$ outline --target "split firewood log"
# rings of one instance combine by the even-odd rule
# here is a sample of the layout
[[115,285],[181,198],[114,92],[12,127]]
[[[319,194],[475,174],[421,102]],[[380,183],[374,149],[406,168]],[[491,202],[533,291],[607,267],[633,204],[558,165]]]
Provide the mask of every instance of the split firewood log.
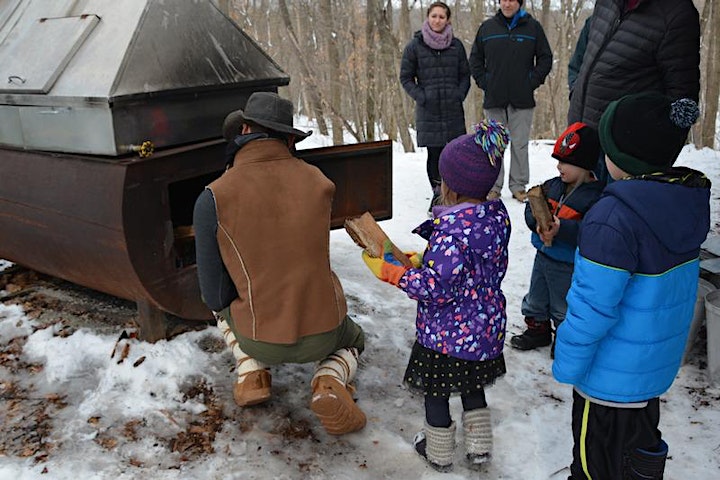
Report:
[[366,251],[371,257],[378,258],[382,258],[384,253],[384,245],[386,241],[390,241],[392,252],[393,257],[407,267],[413,266],[409,258],[396,246],[389,239],[387,235],[381,228],[369,212],[365,212],[362,216],[345,219],[344,227],[355,243]]
[[[532,214],[541,230],[546,231],[550,229],[554,221],[553,216],[550,210],[548,201],[540,185],[532,187],[527,193],[528,199]],[[543,243],[548,247],[552,246],[552,240],[547,240]]]

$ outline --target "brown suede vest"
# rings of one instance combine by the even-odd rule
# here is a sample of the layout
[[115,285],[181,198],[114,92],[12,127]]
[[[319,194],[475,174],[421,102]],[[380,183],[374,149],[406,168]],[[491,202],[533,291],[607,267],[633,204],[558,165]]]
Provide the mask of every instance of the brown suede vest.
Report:
[[230,305],[236,331],[246,338],[270,343],[293,344],[301,337],[330,331],[338,327],[347,312],[345,298],[339,281],[330,268],[329,255],[329,229],[331,208],[335,185],[316,168],[292,156],[284,143],[274,138],[249,142],[236,154],[233,166],[209,186],[215,198],[218,221],[217,239],[223,261],[236,287],[239,296]]

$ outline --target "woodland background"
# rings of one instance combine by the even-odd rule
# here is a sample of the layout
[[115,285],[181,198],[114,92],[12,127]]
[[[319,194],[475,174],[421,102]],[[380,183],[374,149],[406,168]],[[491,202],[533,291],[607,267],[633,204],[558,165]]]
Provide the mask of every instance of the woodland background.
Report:
[[[215,0],[219,7],[238,23],[291,77],[291,83],[280,92],[294,101],[297,112],[317,121],[321,134],[332,132],[334,144],[343,143],[343,131],[349,133],[359,142],[387,138],[401,142],[406,151],[413,151],[414,103],[404,92],[399,81],[399,65],[404,47],[424,20],[430,0],[370,0],[362,1],[330,0]],[[554,55],[553,69],[543,85],[536,92],[537,104],[531,138],[555,138],[565,128],[568,104],[567,65],[586,17],[591,14],[595,2],[582,0],[525,0],[524,8],[543,24]],[[693,0],[701,16],[701,118],[693,128],[690,139],[698,147],[720,148],[718,101],[720,94],[720,0]],[[446,0],[452,11],[452,22],[455,35],[464,42],[468,56],[479,24],[498,11],[498,0]],[[482,91],[473,83],[465,104],[467,126],[482,120]]]

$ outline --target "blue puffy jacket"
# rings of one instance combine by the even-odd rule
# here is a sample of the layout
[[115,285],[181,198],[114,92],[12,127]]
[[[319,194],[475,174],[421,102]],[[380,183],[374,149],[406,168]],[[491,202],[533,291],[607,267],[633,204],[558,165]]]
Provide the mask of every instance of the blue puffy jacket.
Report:
[[566,319],[558,329],[553,374],[559,382],[568,383],[594,398],[620,403],[644,401],[661,395],[670,387],[679,369],[694,308],[699,272],[699,249],[709,230],[709,205],[710,183],[701,173],[685,168],[677,168],[666,174],[648,175],[615,182],[607,186],[601,198],[590,210],[581,225],[572,284],[567,297],[568,307]]

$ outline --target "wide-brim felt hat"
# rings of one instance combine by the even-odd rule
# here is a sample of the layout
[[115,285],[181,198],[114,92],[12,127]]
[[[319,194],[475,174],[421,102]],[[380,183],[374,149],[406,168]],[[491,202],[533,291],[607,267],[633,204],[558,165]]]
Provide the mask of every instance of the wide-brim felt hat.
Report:
[[311,135],[312,131],[304,132],[293,127],[293,103],[272,92],[255,92],[249,98],[244,109],[238,109],[227,115],[223,123],[222,132],[226,141],[231,142],[240,133],[240,129],[243,123],[253,123],[268,129],[296,136],[295,144]]

